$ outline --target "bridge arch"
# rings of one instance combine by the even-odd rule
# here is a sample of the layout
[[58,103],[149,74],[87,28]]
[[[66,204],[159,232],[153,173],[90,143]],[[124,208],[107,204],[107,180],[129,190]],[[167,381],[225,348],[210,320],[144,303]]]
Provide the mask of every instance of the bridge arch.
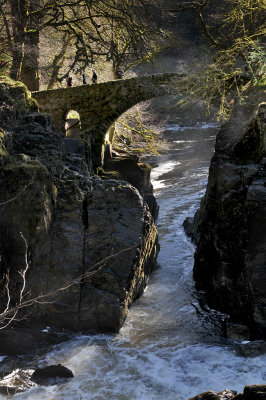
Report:
[[80,138],[80,133],[82,128],[81,125],[80,116],[78,112],[74,110],[69,110],[66,114],[64,118],[65,122],[65,133],[66,137],[76,138]]
[[186,76],[182,74],[169,73],[164,74],[140,77],[100,83],[96,85],[87,85],[36,92],[32,92],[32,96],[39,102],[40,111],[52,114],[55,127],[57,131],[64,131],[64,123],[67,112],[72,109],[77,111],[80,115],[81,127],[81,136],[91,143],[91,147],[95,165],[102,163],[102,148],[104,144],[106,134],[111,125],[125,112],[135,105],[141,102],[155,97],[174,94],[183,94],[185,91],[185,86]]

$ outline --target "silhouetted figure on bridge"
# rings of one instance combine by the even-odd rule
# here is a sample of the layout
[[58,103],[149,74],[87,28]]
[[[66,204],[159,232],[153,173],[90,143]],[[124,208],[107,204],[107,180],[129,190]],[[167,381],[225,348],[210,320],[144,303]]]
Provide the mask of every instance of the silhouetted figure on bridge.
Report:
[[122,70],[118,69],[118,71],[117,69],[115,73],[116,79],[122,79],[124,74],[123,74]]
[[91,79],[93,84],[96,84],[97,82],[97,80],[98,78],[96,73],[95,70],[93,70],[92,79]]
[[83,79],[83,84],[87,84],[87,78],[85,74],[82,75]]
[[72,77],[69,76],[67,79],[66,77],[67,87],[71,87],[72,85]]

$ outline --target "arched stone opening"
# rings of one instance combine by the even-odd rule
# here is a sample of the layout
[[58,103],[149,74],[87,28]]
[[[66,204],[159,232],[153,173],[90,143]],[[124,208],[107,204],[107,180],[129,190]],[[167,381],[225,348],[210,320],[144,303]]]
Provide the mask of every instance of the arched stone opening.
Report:
[[80,139],[81,125],[80,116],[78,112],[74,110],[69,110],[66,115],[65,120],[65,131],[66,137],[78,139]]
[[105,135],[105,144],[111,144],[114,148],[123,152],[127,151],[138,154],[142,152],[141,148],[146,149],[147,152],[156,153],[156,145],[157,137],[161,130],[161,125],[154,117],[157,106],[152,103],[150,99],[148,100],[141,101],[129,108],[118,116],[115,120],[109,127]]

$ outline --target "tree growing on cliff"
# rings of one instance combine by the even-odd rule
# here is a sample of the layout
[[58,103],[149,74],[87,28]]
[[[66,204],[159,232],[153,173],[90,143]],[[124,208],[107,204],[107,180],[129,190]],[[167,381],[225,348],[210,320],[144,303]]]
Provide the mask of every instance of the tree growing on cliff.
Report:
[[201,75],[196,77],[190,88],[191,94],[189,100],[200,97],[204,99],[209,107],[211,103],[219,101],[220,108],[218,116],[222,119],[227,118],[230,112],[235,96],[241,96],[249,85],[262,83],[265,79],[266,65],[264,45],[266,29],[265,25],[266,19],[266,5],[265,0],[227,0],[221,4],[214,17],[211,18],[209,14],[214,2],[210,0],[192,0],[191,2],[179,4],[176,8],[171,9],[170,12],[181,13],[188,10],[193,11],[200,24],[203,33],[208,40],[214,55],[212,63],[209,66]]

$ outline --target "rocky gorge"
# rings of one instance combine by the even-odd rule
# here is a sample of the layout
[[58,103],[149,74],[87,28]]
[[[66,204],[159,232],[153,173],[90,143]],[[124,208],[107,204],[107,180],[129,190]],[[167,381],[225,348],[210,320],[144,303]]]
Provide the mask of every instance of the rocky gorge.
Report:
[[[70,330],[74,331],[89,330],[115,332],[121,327],[130,305],[144,290],[148,274],[153,270],[158,248],[157,231],[148,206],[137,189],[124,180],[101,178],[92,172],[91,163],[79,142],[65,139],[63,134],[54,131],[51,117],[47,114],[38,113],[36,104],[23,84],[1,77],[0,95],[1,99],[0,119],[1,123],[0,149],[1,177],[1,222],[0,226],[1,234],[0,245],[2,286],[1,295],[2,311],[17,304],[22,308],[25,301],[30,301],[30,325],[39,327],[52,326],[60,331]],[[32,344],[33,336],[29,335],[29,343],[12,343],[10,350],[14,354],[28,351]],[[139,182],[146,195],[152,196],[152,189],[145,173],[142,183],[140,175]],[[7,352],[8,326],[2,333],[0,352]],[[23,270],[27,274],[23,282]],[[135,160],[136,168],[139,161]]]
[[[93,173],[87,153],[76,143],[55,132],[50,115],[37,113],[37,106],[23,85],[8,80],[1,83],[1,119],[2,123],[1,146],[1,216],[1,270],[9,279],[9,290],[15,302],[22,283],[20,272],[28,265],[26,282],[31,298],[35,299],[27,325],[22,320],[20,329],[5,328],[1,333],[1,353],[19,354],[37,349],[43,343],[55,343],[68,339],[70,331],[117,332],[125,319],[129,305],[144,291],[149,272],[153,270],[158,248],[157,230],[153,218],[158,212],[149,178],[150,168],[133,157],[121,156],[108,160],[99,177]],[[263,315],[263,295],[257,300],[257,282],[263,282],[263,251],[257,252],[254,243],[261,248],[265,242],[263,218],[265,205],[263,168],[265,115],[264,103],[259,108],[257,103],[252,106],[254,118],[250,121],[250,105],[243,109],[236,108],[231,121],[220,129],[217,136],[215,154],[211,163],[207,192],[195,217],[192,236],[198,242],[195,258],[194,276],[198,287],[211,307],[215,307],[231,315],[232,325],[247,332],[246,339],[263,337],[263,318],[243,318],[254,310],[254,315]],[[229,294],[241,287],[239,296],[224,294],[217,302],[225,281],[231,283],[224,270],[217,272],[225,263],[209,250],[212,243],[221,257],[223,249],[231,249],[224,257],[230,257],[237,251],[236,260],[248,259],[247,253],[254,256],[259,253],[262,264],[253,260],[247,272],[242,272],[228,288]],[[265,385],[254,385],[245,387],[243,393],[238,394],[233,390],[209,391],[196,396],[190,400],[227,400],[231,399],[256,400],[265,398]],[[9,378],[15,382],[13,387],[6,377],[1,383],[3,393],[20,391],[16,382],[22,381],[22,390],[33,388],[37,384],[31,381],[32,372],[20,370]],[[232,243],[233,237],[247,245],[250,232],[254,233],[253,242],[248,245],[246,250],[237,243]],[[245,292],[251,281],[253,291],[245,304],[240,294]],[[248,210],[239,223],[235,209]],[[248,192],[253,203],[246,208]],[[3,291],[2,304],[6,305],[6,291]],[[51,333],[50,327],[56,328],[56,335]],[[37,298],[50,292],[50,297]],[[227,226],[216,227],[226,221]],[[214,267],[218,269],[211,277]],[[239,124],[241,114],[243,125]],[[242,306],[242,313],[236,313]],[[239,197],[243,203],[239,207]],[[4,280],[1,287],[6,288]],[[259,216],[254,218],[254,211]]]

